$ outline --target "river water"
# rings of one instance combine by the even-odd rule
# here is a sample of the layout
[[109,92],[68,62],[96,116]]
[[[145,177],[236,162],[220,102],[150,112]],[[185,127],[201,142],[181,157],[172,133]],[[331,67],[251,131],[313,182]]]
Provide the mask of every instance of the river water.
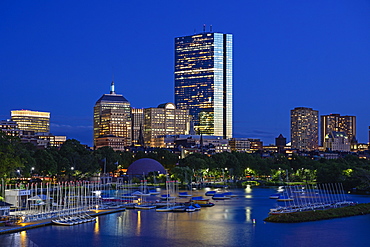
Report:
[[[46,247],[50,246],[61,247],[68,246],[72,247],[87,246],[91,247],[98,246],[116,247],[114,246],[147,246],[151,247],[162,246],[245,246],[262,247],[266,246],[283,247],[318,247],[322,246],[353,247],[370,246],[370,215],[359,216],[312,222],[285,224],[264,222],[270,208],[276,204],[275,200],[269,199],[269,195],[274,193],[274,189],[256,188],[240,190],[232,191],[239,196],[228,200],[215,202],[216,206],[209,208],[204,208],[200,211],[191,213],[158,212],[150,210],[128,210],[118,213],[100,216],[96,222],[87,223],[74,226],[48,226],[12,234],[0,235],[0,246]],[[370,196],[349,195],[348,199],[362,203],[370,203]],[[198,191],[199,195],[204,195],[204,191]],[[256,223],[252,224],[254,218]]]

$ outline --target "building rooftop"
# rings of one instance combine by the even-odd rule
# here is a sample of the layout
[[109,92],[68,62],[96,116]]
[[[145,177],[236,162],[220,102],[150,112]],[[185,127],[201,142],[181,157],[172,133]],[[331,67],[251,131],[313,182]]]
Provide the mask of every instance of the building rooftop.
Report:
[[129,101],[124,97],[122,96],[124,95],[116,94],[105,94],[95,103],[103,102],[101,101],[106,102],[125,102],[129,103]]

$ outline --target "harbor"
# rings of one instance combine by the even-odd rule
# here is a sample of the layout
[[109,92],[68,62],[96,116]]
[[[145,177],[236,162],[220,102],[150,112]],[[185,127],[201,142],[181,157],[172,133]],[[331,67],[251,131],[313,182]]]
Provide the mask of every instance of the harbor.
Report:
[[[252,187],[250,188],[228,190],[237,196],[230,199],[213,201],[211,197],[206,197],[205,193],[213,188],[194,191],[193,196],[202,196],[209,199],[216,204],[212,207],[204,207],[200,211],[179,213],[175,212],[158,212],[154,209],[147,210],[135,209],[129,209],[119,212],[107,210],[103,212],[112,212],[97,216],[95,222],[66,226],[51,224],[23,231],[0,235],[0,241],[3,246],[41,247],[52,246],[56,247],[69,246],[105,246],[108,242],[110,246],[245,246],[266,246],[273,245],[277,247],[312,246],[366,246],[370,238],[366,231],[370,227],[369,220],[370,215],[366,215],[292,224],[286,224],[266,222],[264,220],[268,215],[269,209],[275,206],[275,201],[268,198],[277,190],[273,188],[264,188]],[[366,195],[357,195],[347,194],[348,200],[355,201],[361,204],[370,203],[370,197]]]
[[[217,200],[229,199],[232,197],[220,198],[209,195],[203,191],[179,191],[177,185],[177,181],[166,181],[166,188],[154,187],[148,187],[146,180],[142,180],[140,184],[133,185],[128,183],[122,184],[110,184],[83,182],[69,182],[54,184],[32,184],[24,188],[13,189],[9,186],[5,191],[8,199],[15,206],[4,211],[6,215],[2,216],[0,230],[0,234],[4,234],[22,231],[53,224],[68,226],[84,223],[94,222],[98,216],[116,213],[127,210],[153,210],[159,212],[193,212],[198,211],[205,207],[213,207]],[[217,189],[213,192],[220,190],[217,195],[224,196],[222,189]],[[230,196],[232,192],[228,192]]]

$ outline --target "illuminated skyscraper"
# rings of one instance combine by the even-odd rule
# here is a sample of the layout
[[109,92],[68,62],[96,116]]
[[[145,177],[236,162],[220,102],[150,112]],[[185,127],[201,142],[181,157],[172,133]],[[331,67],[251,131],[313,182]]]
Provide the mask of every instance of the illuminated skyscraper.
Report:
[[178,109],[188,109],[193,118],[195,130],[197,134],[221,136],[224,138],[232,138],[232,80],[232,35],[228,34],[209,32],[204,32],[199,34],[175,38],[175,103]]
[[318,149],[318,111],[311,108],[301,107],[297,107],[291,111],[291,141],[293,149],[297,149],[303,151],[312,151]]
[[43,112],[27,110],[15,110],[11,111],[11,120],[17,123],[19,130],[28,131],[33,131],[36,133],[49,133],[50,131],[50,113],[48,112]]
[[114,86],[114,81],[111,85],[111,90],[110,94],[104,94],[96,103],[94,107],[94,145],[96,149],[103,146],[110,146],[116,150],[124,150],[124,147],[131,146],[131,112],[130,103],[121,95],[115,93]]
[[332,134],[333,131],[338,132],[345,132],[348,138],[349,142],[351,142],[356,139],[356,116],[340,116],[340,114],[331,114],[329,115],[322,115],[321,118],[321,135],[320,137],[321,141],[321,145],[324,145],[325,139],[328,134]]

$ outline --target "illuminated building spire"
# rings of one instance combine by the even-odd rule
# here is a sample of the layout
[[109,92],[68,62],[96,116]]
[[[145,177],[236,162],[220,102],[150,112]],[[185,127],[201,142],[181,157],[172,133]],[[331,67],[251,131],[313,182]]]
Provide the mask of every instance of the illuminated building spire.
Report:
[[114,81],[112,81],[111,86],[110,94],[115,94]]

